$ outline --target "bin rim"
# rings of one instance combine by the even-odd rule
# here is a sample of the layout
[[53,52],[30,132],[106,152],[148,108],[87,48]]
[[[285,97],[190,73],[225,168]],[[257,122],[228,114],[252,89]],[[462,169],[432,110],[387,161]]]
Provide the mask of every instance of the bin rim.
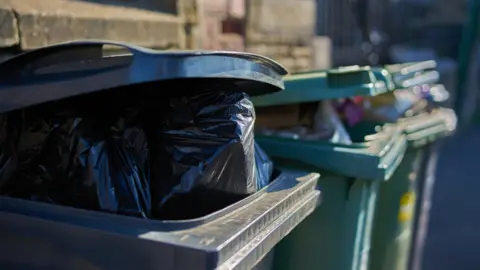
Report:
[[393,89],[390,81],[384,76],[376,75],[374,70],[370,67],[351,66],[327,70],[310,71],[297,73],[284,76],[285,90],[280,92],[259,96],[252,98],[255,107],[262,107],[312,102],[352,97],[357,96],[373,96],[381,94]]
[[223,269],[223,266],[241,265],[240,269],[250,269],[290,231],[316,208],[321,202],[321,191],[317,189],[319,174],[315,173],[295,172],[281,172],[276,182],[272,182],[264,191],[241,204],[212,218],[201,220],[193,220],[165,223],[155,220],[148,220],[95,212],[67,207],[8,198],[0,196],[0,219],[16,224],[29,220],[39,231],[46,230],[50,233],[56,233],[54,228],[59,228],[59,233],[77,231],[83,235],[94,236],[100,234],[109,235],[120,244],[128,246],[135,244],[140,247],[155,249],[159,252],[149,253],[149,256],[171,256],[172,252],[179,257],[191,255],[195,251],[195,258],[208,265],[195,265],[190,262],[176,262],[180,265],[168,269]]
[[263,149],[274,159],[280,159],[298,162],[308,165],[309,169],[314,167],[320,170],[327,170],[347,177],[351,177],[374,180],[388,181],[400,163],[407,149],[407,142],[402,129],[395,125],[385,124],[379,132],[362,142],[350,145],[333,143],[322,141],[297,140],[272,136],[256,136],[256,140]]

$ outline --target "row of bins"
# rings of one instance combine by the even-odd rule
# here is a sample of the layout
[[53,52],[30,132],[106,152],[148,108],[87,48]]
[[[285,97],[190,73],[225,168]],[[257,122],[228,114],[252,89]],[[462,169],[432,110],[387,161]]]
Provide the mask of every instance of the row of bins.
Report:
[[[433,103],[442,101],[449,96],[444,88],[436,83],[439,78],[434,61],[371,68],[367,67],[346,67],[335,70],[306,72],[285,77],[286,91],[253,98],[254,104],[258,107],[280,106],[290,104],[305,104],[327,100],[346,102],[342,99],[361,96],[372,96],[357,102],[366,112],[354,122],[346,124],[345,129],[350,136],[350,142],[333,138],[322,141],[266,134],[255,138],[280,167],[320,172],[319,186],[323,196],[322,205],[276,247],[275,269],[407,269],[410,262],[412,250],[416,248],[412,241],[419,218],[423,214],[420,206],[425,204],[424,189],[425,183],[425,161],[432,152],[427,150],[431,144],[452,133],[456,126],[456,116],[452,110],[438,107]],[[344,120],[352,119],[352,113],[343,108]]]
[[[47,108],[77,106],[98,118],[117,110],[115,104],[148,103],[148,113],[140,117],[161,123],[161,130],[146,134],[150,143],[159,132],[165,138],[159,149],[149,145],[147,153],[149,167],[144,192],[121,195],[120,191],[139,184],[134,181],[115,182],[119,173],[125,178],[138,174],[138,169],[115,173],[116,155],[125,160],[125,154],[112,154],[105,159],[113,176],[105,177],[113,183],[98,181],[107,174],[95,163],[83,173],[95,175],[98,183],[88,190],[102,201],[94,207],[76,207],[82,197],[77,193],[96,182],[90,179],[67,190],[74,196],[66,206],[37,191],[41,174],[32,181],[24,182],[20,165],[10,170],[20,172],[5,181],[6,169],[0,176],[0,268],[5,269],[343,269],[406,269],[422,201],[424,166],[428,146],[455,131],[456,119],[452,111],[435,106],[435,101],[446,91],[436,84],[438,77],[433,61],[382,67],[347,67],[288,75],[285,69],[272,60],[254,54],[225,52],[161,52],[116,42],[92,41],[75,41],[27,52],[0,64],[0,111],[4,116]],[[122,203],[143,196],[151,199],[139,205],[152,212],[136,215],[120,210]],[[370,108],[378,102],[397,112],[397,117],[386,117]],[[421,97],[408,110],[399,112],[398,108],[405,95]],[[66,192],[65,185],[50,180],[47,191]],[[111,56],[105,49],[112,46],[121,47],[126,53]],[[17,189],[23,192],[1,191],[7,180]],[[17,151],[10,156],[1,160],[15,160]],[[1,134],[13,130],[7,124]],[[151,112],[163,115],[158,121]],[[91,150],[90,159],[99,153]],[[169,152],[168,158],[157,153]],[[169,192],[157,191],[166,186]],[[2,149],[4,157],[11,152]]]

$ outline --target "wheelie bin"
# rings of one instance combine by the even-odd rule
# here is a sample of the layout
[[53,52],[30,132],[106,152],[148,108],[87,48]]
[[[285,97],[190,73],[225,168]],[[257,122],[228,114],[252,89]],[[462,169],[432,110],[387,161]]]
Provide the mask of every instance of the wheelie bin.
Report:
[[[340,270],[363,269],[367,266],[374,213],[379,186],[390,179],[403,159],[406,148],[406,140],[401,129],[393,125],[386,125],[380,128],[368,130],[357,130],[350,133],[352,143],[339,143],[327,141],[280,137],[275,135],[257,135],[257,141],[274,161],[283,168],[308,170],[321,173],[321,177],[318,185],[322,192],[322,205],[275,247],[274,260],[274,269],[324,269]],[[388,76],[377,76],[387,71],[358,67],[347,67],[334,70],[311,72],[285,76],[285,91],[252,98],[258,114],[262,112],[257,108],[287,104],[315,102],[327,99],[336,99],[362,95],[367,96],[385,93],[393,82]]]
[[[408,149],[402,162],[390,180],[384,183],[380,187],[373,229],[372,244],[369,270],[407,270],[412,254],[416,254],[415,249],[417,238],[420,216],[428,214],[428,209],[423,210],[430,199],[432,183],[426,183],[429,157],[432,153],[431,146],[440,139],[452,133],[456,127],[456,116],[452,110],[443,108],[433,108],[433,109],[421,112],[415,115],[402,118],[397,121],[397,125],[403,129],[408,142]],[[434,61],[417,62],[385,67],[394,79],[396,89],[415,88],[413,91],[431,87],[439,79],[438,72],[434,71],[435,65]],[[382,125],[386,122],[363,122],[362,125]],[[430,179],[434,179],[434,175],[428,175]]]
[[[219,269],[258,269],[269,266],[261,261],[276,244],[314,210],[320,202],[320,193],[316,188],[319,175],[315,173],[292,172],[276,170],[269,185],[248,196],[232,194],[228,204],[220,208],[216,197],[201,199],[192,209],[182,208],[175,211],[190,213],[181,219],[159,220],[140,218],[46,203],[0,195],[0,269]],[[284,87],[282,77],[287,72],[272,60],[252,54],[216,52],[160,52],[117,42],[91,41],[76,41],[38,49],[14,57],[0,65],[0,112],[5,113],[76,96],[91,97],[87,93],[110,91],[112,103],[124,92],[130,97],[147,87],[156,93],[181,90],[174,84],[192,79],[193,83],[181,86],[192,87],[213,79],[213,83],[227,82],[252,96],[278,91]],[[130,53],[106,56],[102,47],[106,45],[122,47]],[[106,187],[98,192],[110,193],[115,187]],[[379,169],[375,172],[381,175],[385,173],[385,169]],[[210,108],[205,110],[205,115],[211,113]],[[384,144],[393,143],[383,140]]]

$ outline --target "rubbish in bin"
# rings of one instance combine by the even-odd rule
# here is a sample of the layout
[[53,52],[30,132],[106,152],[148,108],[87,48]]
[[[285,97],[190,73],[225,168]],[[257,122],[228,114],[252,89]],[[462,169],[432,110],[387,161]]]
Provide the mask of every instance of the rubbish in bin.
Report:
[[[275,128],[265,128],[262,124],[264,123],[258,123],[256,129],[256,133],[263,135],[274,135],[280,137],[307,140],[323,140],[337,143],[350,144],[351,140],[342,123],[340,118],[330,102],[328,101],[320,101],[322,102],[309,103],[305,103],[297,105],[289,105],[292,106],[298,106],[300,111],[299,116],[295,124],[289,127]],[[280,114],[278,117],[271,117],[271,121],[283,122]],[[264,108],[259,108],[257,114],[261,117]],[[269,111],[272,109],[267,107],[265,111]]]
[[[3,182],[10,182],[2,192],[9,196],[81,208],[135,216],[150,217],[151,199],[149,181],[148,151],[146,135],[140,124],[140,109],[120,106],[106,106],[96,101],[82,104],[77,98],[78,106],[73,107],[67,102],[34,107],[17,112],[6,113],[7,117],[17,114],[27,115],[36,113],[36,117],[22,122],[12,122],[11,126],[28,127],[33,131],[38,125],[39,121],[43,123],[41,136],[19,137],[13,149],[12,160],[17,161],[18,146],[28,145],[27,153],[38,152],[24,166],[17,166],[10,177],[4,175]],[[93,99],[99,99],[97,94]]]
[[[231,90],[236,86],[228,84],[213,83],[209,89],[193,95],[170,98],[169,106],[162,120],[157,122],[151,139],[152,175],[152,190],[154,211],[160,211],[167,201],[178,196],[184,197],[194,190],[196,195],[203,194],[210,197],[219,192],[234,195],[248,195],[254,193],[261,186],[258,182],[269,182],[255,177],[272,175],[268,171],[256,173],[255,164],[255,153],[253,129],[255,118],[255,111],[248,95],[242,92]],[[267,171],[271,166],[266,166]]]
[[[109,104],[112,92],[97,93],[37,106],[3,114],[13,128],[31,130],[40,133],[12,137],[4,136],[4,157],[11,151],[11,159],[6,159],[2,173],[0,193],[15,197],[93,210],[97,210],[146,218],[187,217],[206,197],[219,199],[208,209],[213,210],[225,207],[266,186],[269,182],[272,172],[271,160],[258,148],[254,146],[253,129],[255,113],[248,95],[238,91],[230,91],[234,85],[211,83],[210,90],[186,97],[165,97],[170,106],[160,106],[159,102],[148,102],[141,94],[135,97],[116,93],[116,104]],[[169,203],[168,207],[161,209],[169,199],[182,195]],[[18,116],[31,117],[22,121],[13,121]],[[16,154],[21,150],[29,160]],[[180,206],[185,209],[184,213],[177,213]],[[8,140],[16,140],[13,146]],[[153,116],[145,114],[155,112]]]
[[0,189],[0,193],[8,188],[12,181],[9,181],[15,174],[18,169],[24,169],[41,151],[50,132],[51,125],[41,117],[38,116],[42,114],[37,110],[33,109],[28,111],[15,111],[8,114],[0,115]]

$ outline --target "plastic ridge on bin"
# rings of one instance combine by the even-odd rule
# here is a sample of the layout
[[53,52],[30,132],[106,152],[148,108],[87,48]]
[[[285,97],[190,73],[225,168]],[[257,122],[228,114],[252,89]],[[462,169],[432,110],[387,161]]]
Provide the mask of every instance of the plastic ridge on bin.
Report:
[[350,177],[375,180],[388,180],[391,176],[401,161],[406,150],[407,144],[401,129],[396,128],[392,126],[386,126],[382,131],[370,137],[366,136],[366,142],[346,145],[333,144],[327,141],[309,141],[281,138],[273,136],[257,136],[256,140],[269,155],[273,158],[292,160],[296,160],[306,164],[337,173]]
[[403,126],[406,137],[408,142],[411,147],[421,147],[427,144],[449,135],[456,129],[457,119],[453,110],[444,108],[439,108],[430,113],[425,113],[415,116],[399,120],[399,124]]
[[416,85],[428,84],[432,84],[438,82],[439,78],[439,74],[435,69],[437,65],[435,61],[431,60],[430,61],[416,62],[402,64],[390,65],[385,66],[385,68],[392,76],[397,88],[408,88],[412,87]]
[[285,90],[280,92],[254,97],[252,99],[255,106],[260,107],[276,105],[285,105],[289,104],[310,102],[331,99],[343,98],[355,96],[374,96],[386,92],[388,89],[384,79],[378,79],[370,67],[364,67],[353,66],[351,67],[346,67],[325,71],[307,72],[289,75],[284,77]]
[[[282,76],[288,74],[284,68],[271,59],[250,53],[223,52],[219,51],[158,51],[118,42],[89,40],[91,41],[75,41],[46,47],[24,53],[10,59],[0,64],[0,113],[42,103],[83,94],[135,84],[152,83],[168,80],[185,79],[225,79],[232,80],[244,89],[251,96],[279,91],[284,88]],[[104,54],[103,46],[116,46],[128,51],[127,54],[113,56]]]
[[392,91],[396,89],[395,81],[394,80],[390,73],[386,69],[382,68],[372,68],[372,70],[374,73],[374,74],[378,81],[379,80],[383,81],[387,90],[390,91]]
[[416,73],[416,72],[429,70],[434,69],[438,66],[437,65],[436,61],[432,60],[427,60],[429,61],[414,62],[399,64],[390,65],[386,65],[385,68],[391,73],[403,75]]
[[[294,172],[282,172],[270,185],[257,193],[231,206],[202,218],[180,221],[167,221],[145,220],[40,203],[4,197],[0,197],[0,234],[2,239],[18,242],[18,250],[5,244],[11,241],[1,241],[6,245],[1,245],[0,264],[10,262],[22,254],[33,254],[36,247],[46,245],[52,248],[43,251],[51,263],[62,260],[63,269],[79,260],[96,264],[97,269],[132,269],[128,266],[136,265],[142,269],[250,269],[291,230],[315,209],[320,202],[320,191],[316,190],[319,175]],[[104,254],[107,244],[109,253],[115,254],[114,258],[107,255],[98,262],[98,254]],[[22,263],[27,266],[36,263],[36,259],[23,258]],[[77,250],[77,246],[88,246],[88,249]],[[34,235],[34,237],[20,237],[25,235]],[[69,256],[73,256],[74,260],[69,261]]]
[[428,71],[416,75],[410,78],[399,78],[395,81],[398,88],[410,88],[417,85],[432,84],[434,84],[439,81],[440,77],[440,76],[439,72],[435,71]]

